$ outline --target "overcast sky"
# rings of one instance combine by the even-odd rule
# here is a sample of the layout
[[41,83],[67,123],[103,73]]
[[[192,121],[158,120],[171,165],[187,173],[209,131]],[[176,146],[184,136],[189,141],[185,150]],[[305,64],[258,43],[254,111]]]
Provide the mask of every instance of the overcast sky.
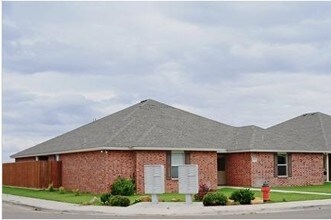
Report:
[[149,98],[228,124],[238,126],[254,124],[264,128],[307,112],[323,112],[331,115],[331,2],[190,2],[7,2],[3,3],[3,162],[9,161],[10,155],[87,123]]

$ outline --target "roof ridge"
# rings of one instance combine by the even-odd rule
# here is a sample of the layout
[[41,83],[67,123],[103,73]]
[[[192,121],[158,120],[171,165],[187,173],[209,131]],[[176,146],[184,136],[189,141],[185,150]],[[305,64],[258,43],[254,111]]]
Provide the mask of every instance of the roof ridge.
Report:
[[317,113],[318,115],[319,120],[321,127],[324,140],[325,140],[326,146],[330,146],[329,145],[328,141],[326,137],[324,125],[321,118],[321,114],[319,113]]
[[[130,125],[136,120],[133,116],[122,128],[121,128],[110,137],[104,144],[106,146],[119,135]],[[122,120],[123,121],[127,120],[128,119],[134,115],[138,112],[141,111],[141,106],[143,106],[151,99],[147,99],[140,102],[136,105],[135,109],[126,115]]]
[[303,113],[305,114],[301,114],[290,118],[286,120],[279,123],[278,123],[266,128],[267,129],[269,129],[280,126],[281,125],[285,124],[289,122],[299,118],[302,117],[303,117],[309,114],[313,114],[311,113]]
[[220,122],[221,121],[216,121],[215,119],[211,119],[204,116],[199,115],[195,113],[193,113],[183,109],[180,109],[176,107],[160,102],[152,99],[149,99],[141,101],[144,103],[150,102],[149,103],[155,102],[161,105],[163,105],[170,108],[180,111],[187,113],[196,117],[198,117],[206,120],[206,119],[214,122],[215,123],[225,126],[231,127],[234,128],[236,127],[234,126]]

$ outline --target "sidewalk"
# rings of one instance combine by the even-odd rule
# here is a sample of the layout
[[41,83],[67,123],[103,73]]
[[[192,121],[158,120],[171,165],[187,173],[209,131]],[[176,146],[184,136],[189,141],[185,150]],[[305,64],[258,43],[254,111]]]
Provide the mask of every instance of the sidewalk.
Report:
[[281,212],[309,208],[316,206],[331,205],[331,199],[310,201],[276,203],[272,204],[248,205],[222,206],[204,207],[202,203],[196,202],[191,205],[187,205],[182,202],[164,202],[157,204],[153,204],[145,202],[136,204],[128,207],[91,206],[83,206],[75,204],[65,203],[17,196],[5,194],[3,194],[2,197],[3,202],[7,202],[34,207],[42,209],[71,212],[86,212],[100,214],[108,214],[128,216],[132,216],[163,215],[176,217],[177,216],[204,216],[222,214],[222,215],[229,214],[260,213]]

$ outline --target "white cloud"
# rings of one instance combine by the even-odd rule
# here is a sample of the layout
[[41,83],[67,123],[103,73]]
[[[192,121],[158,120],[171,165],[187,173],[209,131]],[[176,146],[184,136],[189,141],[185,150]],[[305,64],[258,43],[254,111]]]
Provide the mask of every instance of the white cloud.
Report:
[[214,2],[49,2],[4,2],[3,25],[3,145],[4,159],[16,151],[33,145],[91,121],[119,110],[147,98],[152,98],[219,121],[238,126],[253,124],[265,127],[309,111],[319,111],[330,114],[331,54],[330,9],[331,3],[298,3],[276,2],[268,3]]

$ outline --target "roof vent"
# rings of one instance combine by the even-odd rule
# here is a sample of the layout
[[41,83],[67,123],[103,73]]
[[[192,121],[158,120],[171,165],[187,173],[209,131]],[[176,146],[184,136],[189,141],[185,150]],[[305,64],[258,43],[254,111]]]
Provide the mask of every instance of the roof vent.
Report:
[[302,116],[307,116],[307,114],[303,114]]
[[142,101],[139,103],[143,103],[149,100],[147,99]]

